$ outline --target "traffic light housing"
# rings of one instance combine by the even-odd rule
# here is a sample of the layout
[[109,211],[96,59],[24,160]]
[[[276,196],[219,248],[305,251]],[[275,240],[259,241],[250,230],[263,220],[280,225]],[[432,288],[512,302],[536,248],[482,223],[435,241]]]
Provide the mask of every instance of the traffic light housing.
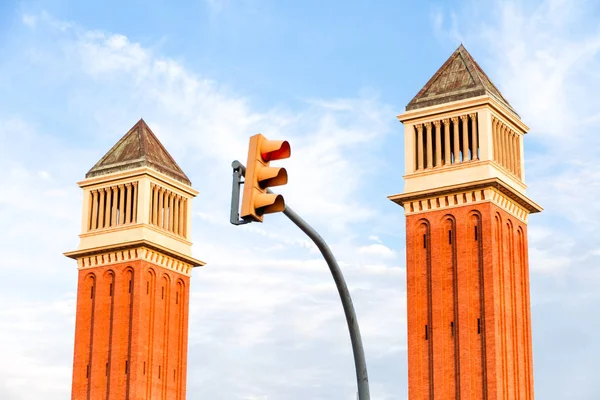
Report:
[[258,134],[251,137],[250,140],[246,168],[241,213],[241,217],[245,219],[249,218],[257,222],[262,222],[264,214],[279,212],[283,211],[285,207],[285,202],[282,195],[267,193],[267,188],[274,186],[279,186],[287,183],[287,172],[285,168],[269,167],[270,161],[289,158],[291,153],[290,144],[286,141],[275,141],[266,139],[263,135]]

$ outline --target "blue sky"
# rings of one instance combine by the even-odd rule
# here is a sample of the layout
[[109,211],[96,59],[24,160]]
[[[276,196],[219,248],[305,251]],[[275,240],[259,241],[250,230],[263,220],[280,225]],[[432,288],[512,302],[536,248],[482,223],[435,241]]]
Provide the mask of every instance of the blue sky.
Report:
[[527,194],[546,209],[529,220],[535,388],[538,399],[600,399],[598,342],[594,334],[600,327],[600,205],[599,129],[600,123],[600,5],[585,0],[424,2],[343,2],[235,0],[181,1],[177,6],[155,1],[5,1],[0,6],[0,227],[0,273],[0,399],[67,399],[70,392],[76,281],[76,265],[61,254],[78,246],[81,193],[75,182],[142,116],[182,167],[201,194],[194,200],[193,253],[209,265],[194,271],[191,297],[188,396],[216,399],[355,399],[355,385],[351,350],[343,314],[333,282],[318,253],[282,215],[266,216],[265,223],[234,227],[228,223],[231,160],[245,158],[248,137],[256,133],[291,141],[293,157],[285,162],[291,181],[279,191],[330,243],[344,270],[361,324],[373,400],[406,399],[406,341],[404,211],[385,197],[403,191],[403,128],[395,117],[462,41],[531,129],[525,140]]

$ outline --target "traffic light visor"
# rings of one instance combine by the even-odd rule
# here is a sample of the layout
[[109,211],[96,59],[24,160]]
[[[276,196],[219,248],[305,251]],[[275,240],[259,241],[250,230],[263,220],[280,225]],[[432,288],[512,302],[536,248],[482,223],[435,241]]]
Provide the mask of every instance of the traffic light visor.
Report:
[[284,185],[288,182],[288,178],[286,168],[263,167],[258,170],[258,183],[261,188],[265,188],[273,186],[279,186]]
[[283,196],[278,194],[273,194],[271,193],[265,194],[260,193],[255,195],[254,204],[256,211],[259,215],[280,212],[284,211],[285,207],[285,202]]
[[290,144],[286,141],[282,141],[264,140],[260,146],[261,156],[264,162],[269,162],[273,160],[285,159],[290,157],[291,153]]

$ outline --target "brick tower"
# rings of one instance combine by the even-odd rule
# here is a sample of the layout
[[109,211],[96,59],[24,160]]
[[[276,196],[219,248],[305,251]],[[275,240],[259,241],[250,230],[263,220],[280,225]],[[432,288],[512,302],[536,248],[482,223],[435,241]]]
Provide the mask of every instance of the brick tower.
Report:
[[533,400],[533,386],[527,232],[527,215],[543,210],[525,195],[523,145],[523,138],[528,128],[471,56],[461,45],[406,107],[406,112],[397,117],[404,125],[405,157],[405,192],[388,197],[404,208],[406,219],[408,345],[408,400]]
[[197,194],[187,177],[144,122],[140,120],[86,175],[86,179],[78,183],[84,193],[81,235],[79,249],[64,254],[76,260],[79,270],[72,388],[72,400],[140,400],[155,399],[184,400],[186,396],[186,378],[189,294],[191,269],[205,264],[191,257],[190,227],[191,223],[191,201]]

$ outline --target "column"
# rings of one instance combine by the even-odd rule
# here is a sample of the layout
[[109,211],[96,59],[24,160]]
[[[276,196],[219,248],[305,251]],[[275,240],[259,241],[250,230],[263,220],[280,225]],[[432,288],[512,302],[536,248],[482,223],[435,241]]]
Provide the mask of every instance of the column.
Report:
[[477,113],[473,113],[469,114],[471,120],[472,144],[472,158],[473,160],[477,160],[479,159],[478,150],[479,145],[478,142],[478,130],[477,117]]
[[420,170],[424,169],[424,163],[423,138],[423,124],[419,124],[415,127],[417,127],[417,169]]
[[162,228],[164,227],[164,201],[165,189],[161,187],[159,187],[158,192],[158,226]]
[[516,174],[515,162],[516,160],[515,153],[514,138],[514,134],[511,128],[509,131],[508,129],[508,137],[510,152],[510,168],[509,168],[513,174]]
[[502,140],[504,143],[504,165],[506,169],[510,170],[510,142],[508,139],[509,134],[510,136],[510,132],[507,126],[504,126],[502,138]]
[[404,139],[405,159],[404,157],[405,170],[407,174],[417,171],[417,133],[414,124],[405,123],[404,126]]
[[112,187],[110,187],[105,189],[106,193],[106,197],[105,199],[106,203],[105,210],[105,216],[104,227],[109,227],[111,223],[112,203]]
[[130,183],[126,183],[125,185],[126,197],[125,218],[125,223],[128,223],[132,222],[132,206],[131,202],[132,188],[132,184]]
[[498,135],[497,130],[498,132],[497,125],[497,120],[492,115],[492,132],[493,152],[493,159],[497,162],[499,158],[498,154],[498,150],[497,135]]
[[516,164],[517,172],[517,176],[522,179],[521,168],[521,157],[520,134],[516,134],[516,160],[517,160]]
[[433,124],[435,128],[435,140],[436,146],[435,163],[435,167],[439,167],[442,166],[442,155],[441,134],[441,122],[442,121],[438,120],[433,122]]
[[152,211],[151,223],[155,225],[158,225],[158,187],[154,184],[153,183],[151,188],[153,201],[152,204],[153,204]]
[[118,189],[119,195],[119,220],[118,224],[122,226],[125,220],[125,186],[123,185],[119,185]]
[[168,229],[169,231],[173,231],[173,226],[174,210],[173,203],[174,197],[174,193],[170,192],[169,194],[169,198],[168,202],[169,212]]
[[459,130],[458,121],[458,117],[452,117],[451,119],[453,124],[454,142],[453,150],[454,156],[454,163],[460,163]]
[[451,152],[450,129],[450,124],[449,126],[450,120],[446,118],[442,120],[444,135],[444,145],[445,151],[444,164],[449,166],[452,162],[451,157]]
[[468,119],[468,115],[461,115],[460,118],[462,122],[463,134],[462,143],[463,157],[462,161],[469,161],[470,159],[469,150],[469,146]]
[[512,137],[513,157],[513,171],[515,175],[518,175],[518,144],[517,133],[513,131],[512,133]]
[[181,235],[185,237],[186,235],[186,221],[187,215],[186,210],[187,206],[186,202],[186,198],[182,198],[182,200],[180,206],[181,211],[180,213],[180,217],[179,225],[180,227]]
[[105,188],[98,189],[100,198],[98,206],[99,209],[98,224],[97,228],[103,228],[104,226],[105,201],[105,199],[106,193]]
[[132,206],[133,208],[132,222],[137,224],[137,220],[138,200],[138,182],[136,181],[137,182],[133,182],[132,188],[134,197]]
[[180,208],[179,206],[181,197],[178,195],[176,195],[174,201],[174,224],[173,229],[174,233],[179,234],[180,234],[179,229],[180,212]]
[[113,200],[111,204],[111,211],[110,226],[116,226],[117,224],[117,220],[118,198],[118,187],[116,186],[112,186],[111,188],[112,194],[112,198]]
[[509,169],[510,151],[508,144],[508,129],[506,125],[502,124],[501,134],[502,144],[503,164],[505,168]]
[[498,139],[497,137],[498,147],[498,160],[501,165],[504,165],[504,157],[503,136],[503,125],[498,119],[497,126],[497,133]]
[[427,168],[432,168],[433,166],[433,139],[431,126],[431,122],[425,122],[424,125],[426,129],[426,137],[427,141],[426,145],[427,157]]
[[91,220],[89,230],[92,230],[97,228],[97,224],[98,202],[98,191],[94,189],[91,193],[92,195]]

